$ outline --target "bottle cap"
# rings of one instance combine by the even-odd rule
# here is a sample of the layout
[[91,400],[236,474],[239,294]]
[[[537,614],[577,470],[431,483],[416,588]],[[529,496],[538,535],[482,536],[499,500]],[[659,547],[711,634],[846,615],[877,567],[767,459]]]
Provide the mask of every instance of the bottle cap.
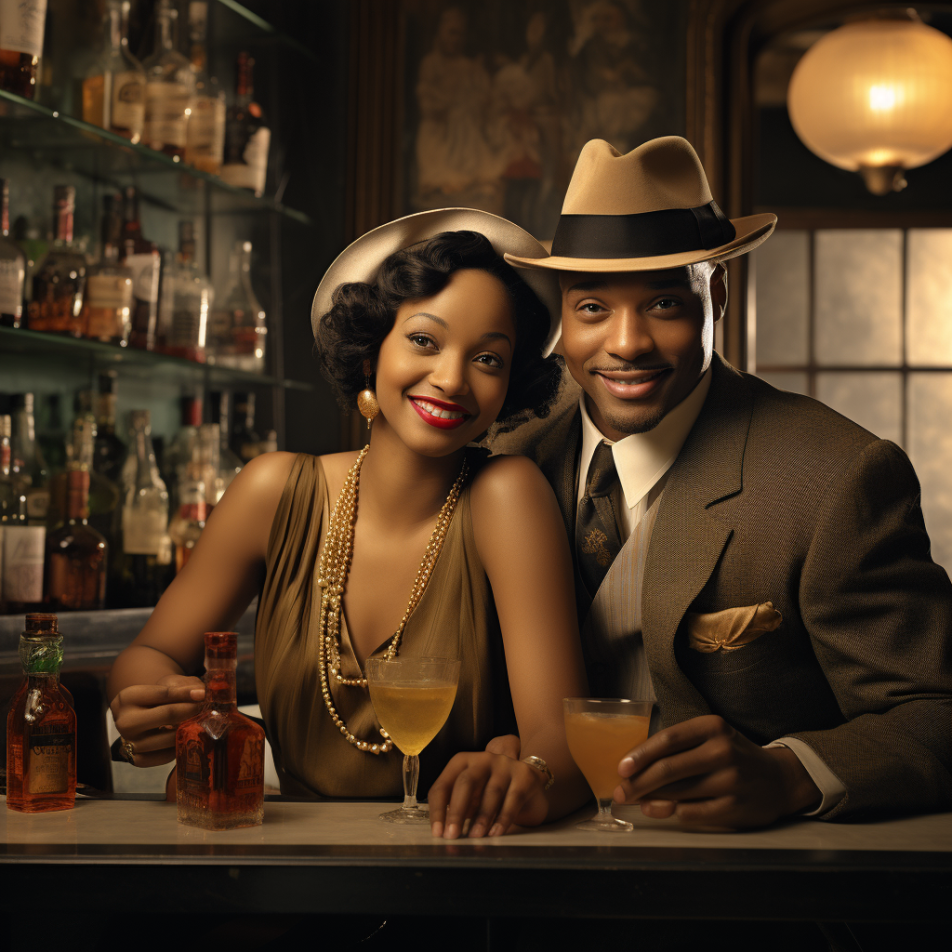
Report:
[[147,409],[130,410],[130,423],[132,429],[144,428],[148,429],[151,425],[151,412]]
[[43,634],[58,634],[58,616],[53,613],[28,613],[25,617],[25,629],[24,634],[30,635]]
[[237,657],[237,644],[238,636],[236,632],[206,632],[204,637],[205,643],[206,657],[210,659],[233,660]]
[[11,416],[4,414],[0,414],[0,438],[6,437],[9,438],[12,433],[12,429]]
[[75,211],[75,187],[63,185],[54,186],[54,206],[58,209],[71,212]]

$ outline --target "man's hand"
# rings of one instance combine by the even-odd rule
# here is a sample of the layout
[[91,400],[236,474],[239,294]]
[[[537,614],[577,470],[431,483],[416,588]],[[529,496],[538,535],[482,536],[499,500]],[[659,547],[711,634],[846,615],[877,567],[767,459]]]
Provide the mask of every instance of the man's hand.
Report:
[[817,807],[822,795],[794,753],[783,747],[765,749],[748,740],[717,715],[693,718],[657,733],[627,754],[620,762],[618,772],[624,779],[614,793],[615,802],[640,802],[643,815],[661,820],[674,816],[683,824],[732,830],[769,825],[777,819]]

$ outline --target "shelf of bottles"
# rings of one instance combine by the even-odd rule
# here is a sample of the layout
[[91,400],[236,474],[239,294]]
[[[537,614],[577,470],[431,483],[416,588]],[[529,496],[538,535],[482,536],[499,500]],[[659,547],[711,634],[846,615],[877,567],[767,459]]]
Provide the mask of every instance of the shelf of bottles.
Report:
[[[0,612],[89,610],[151,606],[187,560],[211,509],[242,466],[261,452],[277,449],[285,390],[314,391],[314,381],[288,379],[282,371],[280,241],[306,239],[315,223],[306,213],[283,203],[282,149],[255,97],[255,57],[265,64],[264,83],[277,95],[277,75],[293,56],[302,64],[313,54],[249,7],[233,0],[48,0],[0,0]],[[234,93],[227,98],[214,77],[234,68]],[[89,22],[95,9],[104,14],[101,24]],[[128,37],[137,30],[134,56]]]

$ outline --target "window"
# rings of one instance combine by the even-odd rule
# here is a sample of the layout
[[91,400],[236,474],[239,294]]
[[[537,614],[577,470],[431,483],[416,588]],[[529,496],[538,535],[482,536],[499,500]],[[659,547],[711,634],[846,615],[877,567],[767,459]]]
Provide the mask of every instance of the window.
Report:
[[774,386],[814,396],[881,437],[896,442],[909,454],[922,485],[922,504],[935,562],[952,568],[952,228],[814,228],[781,229],[751,255],[750,275],[751,369]]

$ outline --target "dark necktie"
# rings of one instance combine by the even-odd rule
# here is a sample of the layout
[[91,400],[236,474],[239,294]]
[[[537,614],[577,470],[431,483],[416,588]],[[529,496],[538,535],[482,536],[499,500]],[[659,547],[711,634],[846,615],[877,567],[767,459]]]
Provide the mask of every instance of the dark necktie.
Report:
[[579,572],[591,596],[595,595],[607,571],[620,548],[621,543],[612,495],[619,482],[611,448],[606,442],[600,442],[596,449],[589,467],[585,491],[579,505],[576,526],[576,547]]

